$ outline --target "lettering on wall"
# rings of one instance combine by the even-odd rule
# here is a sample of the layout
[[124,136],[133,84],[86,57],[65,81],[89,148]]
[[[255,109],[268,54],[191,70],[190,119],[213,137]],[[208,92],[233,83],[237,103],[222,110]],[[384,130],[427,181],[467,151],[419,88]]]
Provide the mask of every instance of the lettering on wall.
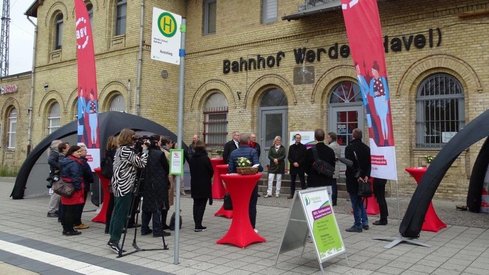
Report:
[[6,85],[0,86],[0,94],[2,95],[16,93],[18,90],[18,88],[16,84],[10,84]]
[[[431,28],[426,31],[414,34],[395,36],[384,36],[383,44],[386,53],[408,51],[415,49],[421,50],[426,47],[432,48],[441,46],[442,40],[442,33],[440,28],[432,29]],[[279,51],[275,54],[267,55],[256,55],[256,57],[248,58],[241,57],[237,60],[223,59],[223,73],[227,74],[231,72],[236,73],[247,71],[257,70],[278,67],[280,67],[281,62],[286,56],[285,51]],[[303,64],[304,62],[313,63],[329,58],[331,60],[342,58],[349,58],[350,54],[350,50],[349,45],[345,44],[334,43],[333,45],[327,48],[322,47],[311,49],[305,47],[293,49],[294,60],[297,65]]]

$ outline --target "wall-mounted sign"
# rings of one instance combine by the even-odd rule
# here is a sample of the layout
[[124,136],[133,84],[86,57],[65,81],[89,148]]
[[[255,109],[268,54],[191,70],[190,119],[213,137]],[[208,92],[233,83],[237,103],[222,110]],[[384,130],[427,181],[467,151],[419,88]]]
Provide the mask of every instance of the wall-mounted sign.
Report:
[[16,84],[8,84],[10,85],[6,85],[0,86],[0,93],[1,95],[8,94],[16,93],[18,90],[18,88]]
[[[442,33],[440,28],[432,29],[431,28],[425,31],[417,33],[395,36],[384,36],[383,42],[385,53],[394,52],[410,51],[412,49],[422,49],[426,47],[432,48],[441,46],[442,38]],[[281,63],[286,57],[286,53],[281,50],[274,54],[264,55],[259,54],[254,56],[240,57],[236,60],[223,59],[223,73],[227,74],[231,72],[236,73],[247,71],[259,70],[277,67],[280,67]],[[305,47],[293,49],[294,58],[296,64],[301,65],[306,62],[310,63],[319,62],[323,59],[328,58],[332,60],[342,58],[349,58],[351,53],[349,45],[345,44],[335,43],[331,47],[307,48]]]

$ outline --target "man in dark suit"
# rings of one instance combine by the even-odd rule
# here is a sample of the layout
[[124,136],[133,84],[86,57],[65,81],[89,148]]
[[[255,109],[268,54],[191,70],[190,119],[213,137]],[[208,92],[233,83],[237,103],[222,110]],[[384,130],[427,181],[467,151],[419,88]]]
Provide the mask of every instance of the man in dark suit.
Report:
[[306,158],[304,166],[305,170],[307,174],[307,187],[314,187],[329,186],[329,193],[331,196],[331,187],[333,178],[320,173],[313,168],[313,164],[315,160],[313,150],[317,150],[318,158],[328,163],[333,167],[335,167],[335,153],[329,146],[324,143],[325,135],[324,130],[320,129],[316,129],[314,135],[317,142],[315,146],[311,148],[306,151]]
[[[370,148],[362,142],[362,131],[356,127],[352,132],[352,137],[353,139],[345,149],[345,157],[353,161],[353,166],[347,168],[346,173],[346,183],[347,191],[349,194],[353,210],[354,218],[354,225],[350,228],[346,229],[347,232],[362,232],[362,229],[369,230],[368,219],[362,199],[358,194],[358,183],[361,181],[367,182],[370,176],[371,168],[371,159]],[[360,170],[359,174],[357,173],[358,169]]]
[[290,164],[291,189],[291,192],[287,199],[292,199],[294,195],[296,187],[295,184],[297,175],[299,175],[300,180],[301,184],[301,189],[306,189],[305,177],[304,172],[304,165],[306,154],[307,148],[301,142],[301,135],[299,134],[294,135],[295,143],[289,146],[288,156],[288,160]]
[[252,133],[250,135],[250,140],[249,144],[251,148],[254,148],[257,152],[258,158],[260,158],[261,150],[260,144],[255,141],[257,141],[256,136],[256,134]]
[[[228,141],[224,146],[223,157],[224,163],[227,164],[229,163],[229,157],[232,151],[233,151],[238,148],[239,148],[240,133],[238,131],[234,131],[233,133],[232,131],[232,140]],[[248,138],[249,140],[249,135]]]

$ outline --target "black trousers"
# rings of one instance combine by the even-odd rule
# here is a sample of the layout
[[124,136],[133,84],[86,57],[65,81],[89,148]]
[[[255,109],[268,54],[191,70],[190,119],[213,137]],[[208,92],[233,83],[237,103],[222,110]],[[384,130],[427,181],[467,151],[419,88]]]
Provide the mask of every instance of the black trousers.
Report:
[[206,205],[208,198],[194,198],[193,209],[193,217],[195,225],[195,228],[201,227],[206,206]]
[[111,191],[109,201],[107,202],[102,202],[104,203],[108,203],[108,206],[106,215],[105,232],[106,234],[109,233],[109,228],[111,219],[114,206],[114,196],[112,192]]
[[301,171],[295,171],[290,174],[291,182],[291,195],[294,195],[296,188],[296,176],[299,175],[300,182],[301,184],[301,188],[302,190],[306,189],[306,187],[305,176],[304,171],[300,170]]
[[257,207],[258,191],[258,185],[257,185],[252,192],[251,198],[250,200],[249,211],[250,221],[253,228],[255,228],[257,211],[256,205]]
[[77,205],[75,212],[74,223],[74,225],[78,225],[82,224],[81,219],[81,218],[85,204],[86,204],[86,200],[89,192],[89,186],[88,188],[84,188],[84,200],[83,204]]
[[382,179],[374,178],[373,187],[373,191],[379,205],[380,215],[380,219],[383,221],[387,221],[388,213],[388,209],[387,204],[385,198],[385,186],[387,181],[386,179]]
[[60,205],[63,209],[62,224],[63,228],[63,232],[68,232],[75,231],[73,227],[77,209],[82,205]]

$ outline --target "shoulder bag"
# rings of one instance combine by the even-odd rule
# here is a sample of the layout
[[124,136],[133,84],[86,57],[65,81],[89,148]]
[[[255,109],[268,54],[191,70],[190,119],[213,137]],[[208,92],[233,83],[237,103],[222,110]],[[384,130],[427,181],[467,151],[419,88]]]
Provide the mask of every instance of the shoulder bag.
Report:
[[361,197],[369,197],[373,194],[372,193],[371,187],[369,183],[364,181],[361,177],[362,172],[360,166],[359,168],[359,163],[357,155],[355,151],[353,152],[357,163],[358,168],[357,166],[354,176],[356,180],[357,178],[358,186],[358,191],[357,195]]
[[53,182],[52,188],[53,192],[63,197],[71,197],[73,193],[75,190],[74,185],[71,183],[63,181],[61,178],[59,180],[54,183]]

